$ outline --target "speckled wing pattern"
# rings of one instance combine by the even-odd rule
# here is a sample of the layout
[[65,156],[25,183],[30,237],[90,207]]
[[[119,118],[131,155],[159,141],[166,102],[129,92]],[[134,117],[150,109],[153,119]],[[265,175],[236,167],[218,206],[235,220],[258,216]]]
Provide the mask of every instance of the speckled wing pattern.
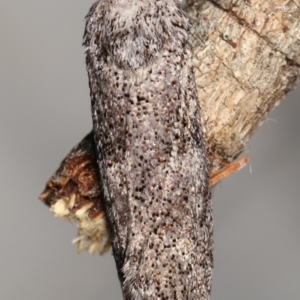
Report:
[[93,127],[98,159],[101,188],[113,250],[122,287],[124,299],[209,299],[211,286],[212,258],[212,208],[209,185],[208,160],[204,142],[199,105],[194,78],[191,49],[187,41],[188,24],[177,2],[173,1],[145,1],[103,0],[95,3],[86,18],[86,26],[84,42],[92,105]]

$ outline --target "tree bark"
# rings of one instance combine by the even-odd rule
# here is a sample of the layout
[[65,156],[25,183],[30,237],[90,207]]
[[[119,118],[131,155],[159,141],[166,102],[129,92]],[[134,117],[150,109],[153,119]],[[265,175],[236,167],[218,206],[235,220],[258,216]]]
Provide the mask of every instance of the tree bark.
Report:
[[191,23],[191,30],[190,41],[193,47],[195,56],[196,80],[203,119],[207,133],[207,142],[212,164],[212,173],[216,173],[230,164],[244,149],[245,145],[255,131],[264,120],[267,114],[293,87],[299,74],[300,60],[300,1],[277,1],[253,0],[245,1],[217,0],[215,1],[188,1],[186,5],[186,11]]

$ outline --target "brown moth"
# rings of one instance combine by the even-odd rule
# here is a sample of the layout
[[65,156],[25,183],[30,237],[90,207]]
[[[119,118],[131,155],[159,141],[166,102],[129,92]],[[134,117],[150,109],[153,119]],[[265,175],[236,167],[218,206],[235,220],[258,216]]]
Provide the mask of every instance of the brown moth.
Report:
[[[48,183],[41,199],[48,204],[56,215],[79,223],[79,236],[76,240],[79,250],[86,250],[93,253],[99,250],[103,253],[112,245],[123,293],[124,299],[209,299],[213,261],[212,216],[209,177],[209,163],[201,121],[200,110],[193,69],[193,54],[188,39],[189,26],[178,1],[103,0],[95,3],[86,18],[84,41],[92,104],[93,132],[74,148]],[[221,179],[222,174],[212,184]]]
[[193,54],[187,38],[189,26],[178,2],[173,0],[154,1],[150,0],[104,0],[95,2],[86,18],[84,41],[92,107],[93,127],[103,202],[113,251],[122,288],[124,299],[209,299],[213,261],[212,214],[208,167],[208,156],[205,148],[198,97],[195,82],[193,64]]

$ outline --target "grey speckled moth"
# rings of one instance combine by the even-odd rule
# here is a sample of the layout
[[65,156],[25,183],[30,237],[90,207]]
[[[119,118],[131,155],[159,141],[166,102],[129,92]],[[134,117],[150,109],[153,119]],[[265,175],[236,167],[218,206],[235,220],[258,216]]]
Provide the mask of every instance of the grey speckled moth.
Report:
[[212,207],[210,195],[207,153],[205,147],[192,63],[192,51],[187,40],[188,24],[177,0],[101,0],[94,4],[87,15],[84,42],[92,106],[93,126],[103,201],[106,213],[113,251],[122,287],[123,295],[125,300],[164,299],[209,299],[213,261],[212,254],[213,247],[212,230]]

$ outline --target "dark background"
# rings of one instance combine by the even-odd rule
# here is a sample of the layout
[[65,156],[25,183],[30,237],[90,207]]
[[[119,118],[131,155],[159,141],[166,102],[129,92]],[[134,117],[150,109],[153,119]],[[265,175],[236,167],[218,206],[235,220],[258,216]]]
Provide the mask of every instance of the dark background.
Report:
[[[62,220],[54,218],[51,212],[37,199],[48,179],[68,152],[91,128],[90,104],[87,78],[84,61],[84,50],[81,46],[85,15],[93,1],[55,0],[50,1],[30,0],[22,1],[0,0],[0,138],[0,300],[59,300],[122,299],[113,259],[110,253],[102,257],[96,255],[78,254],[75,246],[70,243],[76,235],[76,227]],[[265,300],[300,299],[300,153],[300,100],[300,90],[298,86],[269,117],[247,146],[246,154],[251,157],[251,165],[221,183],[214,192],[215,259],[212,300]]]

